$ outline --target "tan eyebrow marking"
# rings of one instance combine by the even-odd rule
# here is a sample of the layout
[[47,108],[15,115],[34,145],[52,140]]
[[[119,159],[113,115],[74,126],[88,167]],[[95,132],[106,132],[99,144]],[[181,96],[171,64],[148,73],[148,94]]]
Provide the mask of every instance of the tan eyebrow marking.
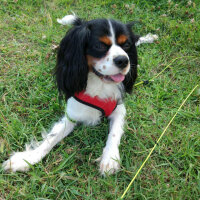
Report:
[[107,45],[111,45],[112,43],[112,41],[108,38],[110,37],[104,36],[102,37],[100,37],[99,40]]
[[123,34],[121,35],[117,38],[117,42],[118,44],[122,44],[126,42],[127,38],[128,39],[126,35]]

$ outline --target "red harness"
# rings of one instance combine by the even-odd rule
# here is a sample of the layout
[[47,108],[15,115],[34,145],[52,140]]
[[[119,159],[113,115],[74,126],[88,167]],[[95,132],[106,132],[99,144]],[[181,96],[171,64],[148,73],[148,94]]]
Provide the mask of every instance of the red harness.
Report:
[[96,96],[94,97],[88,96],[90,95],[85,94],[85,91],[81,91],[83,92],[75,93],[74,98],[81,103],[82,103],[89,106],[94,108],[102,112],[103,115],[107,117],[111,115],[111,114],[115,109],[117,106],[117,101],[110,98],[106,99],[101,99]]

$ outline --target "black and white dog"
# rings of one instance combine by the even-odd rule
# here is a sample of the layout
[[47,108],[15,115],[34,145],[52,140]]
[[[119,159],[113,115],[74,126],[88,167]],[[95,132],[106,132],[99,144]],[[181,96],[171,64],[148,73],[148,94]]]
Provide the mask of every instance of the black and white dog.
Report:
[[149,34],[145,37],[141,37],[134,35],[131,29],[132,23],[126,24],[110,19],[99,19],[88,21],[84,21],[74,15],[68,15],[57,21],[64,25],[73,25],[62,40],[58,51],[56,71],[55,73],[58,89],[60,93],[65,95],[67,101],[66,114],[60,121],[56,123],[41,143],[34,148],[27,147],[25,152],[15,152],[8,160],[3,163],[4,170],[21,171],[27,171],[30,165],[37,163],[48,154],[53,147],[65,137],[71,133],[78,122],[90,125],[95,125],[100,122],[102,116],[106,116],[110,121],[110,130],[106,144],[101,157],[97,159],[100,163],[100,171],[103,175],[106,173],[111,174],[117,171],[120,167],[119,163],[120,157],[118,148],[120,143],[120,139],[123,134],[124,119],[126,111],[122,98],[125,92],[131,93],[135,81],[137,76],[137,55],[136,46],[141,43],[152,42],[157,36]]

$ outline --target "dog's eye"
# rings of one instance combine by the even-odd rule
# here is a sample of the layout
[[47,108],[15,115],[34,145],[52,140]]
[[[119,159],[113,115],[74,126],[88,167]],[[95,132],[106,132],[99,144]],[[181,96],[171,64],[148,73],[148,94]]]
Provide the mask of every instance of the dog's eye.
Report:
[[98,43],[94,45],[94,48],[98,50],[103,51],[107,50],[107,46],[105,44],[101,43]]
[[122,48],[126,51],[130,49],[131,44],[128,42],[126,42],[126,43],[122,45]]

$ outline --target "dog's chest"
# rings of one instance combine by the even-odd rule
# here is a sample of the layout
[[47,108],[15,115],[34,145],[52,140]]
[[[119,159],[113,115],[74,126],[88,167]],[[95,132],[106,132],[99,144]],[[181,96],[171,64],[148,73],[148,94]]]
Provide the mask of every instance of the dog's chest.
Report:
[[89,125],[95,125],[99,123],[101,119],[102,114],[101,111],[86,105],[76,100],[75,98],[71,97],[72,98],[68,99],[67,105],[67,109],[66,112],[68,113],[69,117],[78,122],[80,122]]

